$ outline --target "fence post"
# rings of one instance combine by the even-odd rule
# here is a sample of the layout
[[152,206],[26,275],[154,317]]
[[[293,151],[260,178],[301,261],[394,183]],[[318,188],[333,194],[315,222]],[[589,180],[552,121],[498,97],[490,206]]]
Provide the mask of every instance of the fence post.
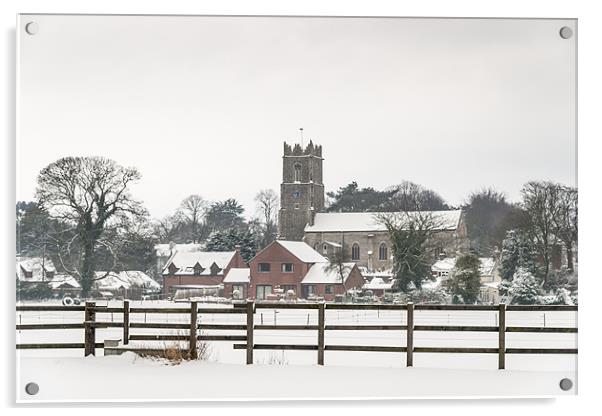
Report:
[[406,364],[409,368],[413,366],[413,343],[414,321],[414,304],[410,302],[407,305],[407,345]]
[[325,303],[320,301],[319,305],[318,314],[318,365],[324,365],[324,354],[325,344],[324,340],[325,322]]
[[191,301],[191,316],[190,323],[189,346],[189,355],[191,359],[198,359],[197,342],[197,324],[198,310],[198,306],[196,301]]
[[247,300],[246,308],[247,318],[246,326],[247,332],[246,338],[247,338],[246,360],[246,364],[253,364],[253,351],[254,343],[253,339],[254,319],[254,302],[251,300]]
[[84,337],[84,355],[87,356],[91,355],[95,355],[95,327],[92,325],[95,320],[95,312],[93,309],[95,306],[95,302],[86,302],[85,305],[84,328],[85,332]]
[[129,305],[129,300],[124,300],[123,305],[123,344],[126,345],[129,343],[129,314],[130,310]]
[[505,369],[505,340],[506,324],[505,319],[506,305],[502,303],[498,305],[499,309],[499,319],[498,328],[499,334],[498,357],[498,369]]

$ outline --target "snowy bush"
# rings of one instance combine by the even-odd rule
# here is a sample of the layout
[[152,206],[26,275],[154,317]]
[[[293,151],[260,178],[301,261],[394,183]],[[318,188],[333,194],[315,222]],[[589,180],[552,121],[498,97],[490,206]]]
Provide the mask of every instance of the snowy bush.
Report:
[[512,285],[512,282],[508,280],[502,280],[499,285],[498,287],[499,295],[502,296],[509,296],[510,289]]
[[540,291],[539,286],[533,275],[528,271],[522,268],[519,268],[514,275],[508,294],[512,304],[529,305],[538,303],[540,296]]
[[527,232],[523,230],[509,230],[502,244],[500,267],[500,272],[502,279],[511,280],[516,272],[521,268],[528,271],[538,277],[541,273],[541,267],[536,263],[537,253],[532,236]]
[[406,303],[411,302],[417,304],[419,303],[424,304],[444,304],[448,302],[449,295],[444,289],[438,288],[424,288],[420,290],[414,290],[405,294],[401,295],[402,301],[399,303]]
[[475,254],[465,254],[457,259],[455,266],[456,270],[450,282],[450,289],[453,299],[453,303],[463,303],[474,304],[476,301],[479,294],[479,290],[481,285],[480,280],[480,260]]

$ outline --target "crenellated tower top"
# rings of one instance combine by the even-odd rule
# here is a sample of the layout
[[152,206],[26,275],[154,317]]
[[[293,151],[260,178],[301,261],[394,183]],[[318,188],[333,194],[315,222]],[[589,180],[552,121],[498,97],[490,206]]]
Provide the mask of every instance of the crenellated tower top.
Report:
[[304,149],[300,144],[296,143],[293,146],[285,142],[284,143],[284,156],[309,156],[322,157],[322,145],[314,145],[311,139],[309,143]]

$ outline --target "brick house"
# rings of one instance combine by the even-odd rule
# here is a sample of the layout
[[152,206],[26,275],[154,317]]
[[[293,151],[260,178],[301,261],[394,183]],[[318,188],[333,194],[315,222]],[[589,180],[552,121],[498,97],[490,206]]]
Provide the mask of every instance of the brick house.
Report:
[[[250,270],[250,284],[248,290],[249,296],[259,300],[274,299],[276,288],[283,293],[294,292],[295,296],[305,298],[314,295],[325,295],[328,289],[329,298],[334,299],[334,294],[341,294],[345,292],[344,286],[333,279],[333,274],[325,271],[328,260],[304,242],[276,240],[261,251],[249,262]],[[348,289],[352,287],[360,287],[364,284],[363,277],[355,265],[348,265],[345,285]]]
[[326,301],[333,301],[336,295],[344,295],[350,288],[361,288],[365,283],[364,279],[357,265],[352,262],[344,263],[338,268],[331,268],[329,263],[317,263],[312,266],[301,282],[303,297],[307,299],[315,297],[322,298]]
[[245,299],[249,297],[250,272],[250,268],[231,268],[225,276],[223,281],[224,287],[224,297],[235,299]]
[[200,289],[209,287],[213,287],[219,290],[222,286],[224,278],[232,268],[246,268],[247,266],[240,253],[240,247],[234,251],[216,252],[176,252],[167,262],[162,272],[163,280],[163,289],[166,296],[173,295],[177,289]]

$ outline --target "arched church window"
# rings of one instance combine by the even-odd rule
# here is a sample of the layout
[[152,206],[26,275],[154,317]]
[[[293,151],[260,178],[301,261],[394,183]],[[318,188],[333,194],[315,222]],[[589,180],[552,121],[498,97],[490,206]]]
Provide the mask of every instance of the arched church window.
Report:
[[387,260],[388,254],[388,249],[386,244],[385,243],[381,243],[379,247],[379,260]]
[[352,246],[351,255],[351,259],[354,260],[359,260],[360,258],[360,247],[358,243],[354,243]]
[[296,163],[294,166],[294,181],[296,182],[300,182],[301,180],[301,165],[300,163]]

